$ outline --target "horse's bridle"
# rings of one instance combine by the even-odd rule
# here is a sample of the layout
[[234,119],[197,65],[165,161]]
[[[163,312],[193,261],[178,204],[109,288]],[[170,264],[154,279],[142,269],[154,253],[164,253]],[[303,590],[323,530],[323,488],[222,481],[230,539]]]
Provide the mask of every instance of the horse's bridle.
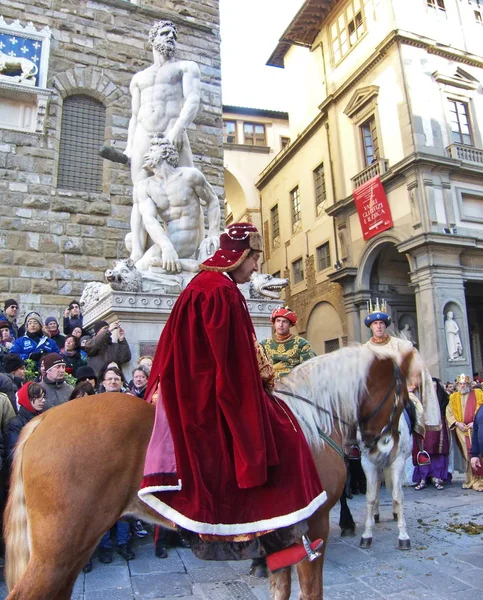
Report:
[[[372,450],[377,444],[382,437],[393,431],[396,411],[399,404],[399,399],[401,391],[402,383],[401,373],[398,365],[393,363],[394,369],[393,378],[389,388],[380,404],[374,408],[370,414],[363,417],[359,417],[358,421],[360,425],[361,433],[364,444],[368,450]],[[367,439],[367,431],[364,432],[363,425],[373,418],[383,407],[389,398],[392,390],[395,385],[394,397],[389,421],[384,428],[369,441]],[[336,419],[342,424],[350,427],[350,424],[336,416],[326,409],[318,406],[306,398],[295,393],[283,390],[276,390],[273,395],[280,394],[292,397],[302,401],[312,406],[321,412],[331,415],[335,421]],[[320,435],[325,439],[326,436],[319,432]]]
[[[402,385],[402,380],[399,366],[395,363],[393,363],[394,369],[393,377],[390,386],[381,402],[372,410],[370,414],[358,419],[360,427],[362,439],[366,448],[370,450],[374,449],[380,440],[382,438],[394,432],[395,417],[397,408],[398,408]],[[372,418],[378,414],[390,397],[393,388],[395,388],[389,421],[384,427],[379,434],[374,435],[369,441],[367,438],[367,431],[365,431],[363,426],[369,422]]]

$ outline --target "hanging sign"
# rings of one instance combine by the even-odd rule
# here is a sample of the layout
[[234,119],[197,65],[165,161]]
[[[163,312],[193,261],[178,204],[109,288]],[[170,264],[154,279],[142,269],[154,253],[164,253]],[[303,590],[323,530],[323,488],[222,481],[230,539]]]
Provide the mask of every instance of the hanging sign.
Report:
[[379,176],[375,176],[353,191],[353,195],[363,234],[363,239],[367,240],[384,231],[392,227],[393,223],[388,201],[381,181]]

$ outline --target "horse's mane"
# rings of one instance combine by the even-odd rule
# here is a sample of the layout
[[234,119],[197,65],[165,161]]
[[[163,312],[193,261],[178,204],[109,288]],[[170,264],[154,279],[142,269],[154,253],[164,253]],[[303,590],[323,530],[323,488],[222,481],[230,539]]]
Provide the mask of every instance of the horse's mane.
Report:
[[[334,416],[338,419],[338,424],[345,436],[347,429],[342,422],[352,424],[356,422],[360,396],[365,391],[369,369],[376,357],[369,348],[359,345],[355,345],[327,354],[318,356],[303,363],[294,369],[277,384],[274,393],[286,402],[297,418],[306,436],[308,443],[312,446],[323,444],[318,429],[329,435],[334,428]],[[283,393],[285,391],[306,398],[311,404]]]

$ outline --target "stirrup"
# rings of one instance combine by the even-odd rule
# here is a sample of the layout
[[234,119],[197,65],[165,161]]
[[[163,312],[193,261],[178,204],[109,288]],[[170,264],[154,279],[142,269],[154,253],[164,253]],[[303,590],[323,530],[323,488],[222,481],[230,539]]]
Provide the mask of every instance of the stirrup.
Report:
[[422,450],[423,451],[419,451],[417,455],[416,460],[418,466],[423,466],[430,465],[431,463],[431,459],[429,455],[426,451]]
[[267,566],[272,573],[289,566],[297,564],[305,559],[307,559],[312,562],[321,556],[321,552],[319,552],[323,545],[323,540],[318,539],[311,543],[307,536],[303,535],[302,538],[302,544],[294,544],[280,551],[271,554],[267,556]]
[[360,449],[358,445],[351,445],[349,449],[348,456],[349,460],[357,460],[361,458],[361,453]]

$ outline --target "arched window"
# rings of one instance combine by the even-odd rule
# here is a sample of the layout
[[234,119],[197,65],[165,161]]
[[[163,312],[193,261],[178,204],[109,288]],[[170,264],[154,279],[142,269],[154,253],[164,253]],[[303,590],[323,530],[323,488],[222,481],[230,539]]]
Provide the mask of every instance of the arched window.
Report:
[[105,107],[98,101],[86,95],[71,95],[64,100],[62,115],[57,187],[63,189],[75,190],[98,193],[102,191],[102,159],[98,153],[100,147],[104,145],[105,135]]

